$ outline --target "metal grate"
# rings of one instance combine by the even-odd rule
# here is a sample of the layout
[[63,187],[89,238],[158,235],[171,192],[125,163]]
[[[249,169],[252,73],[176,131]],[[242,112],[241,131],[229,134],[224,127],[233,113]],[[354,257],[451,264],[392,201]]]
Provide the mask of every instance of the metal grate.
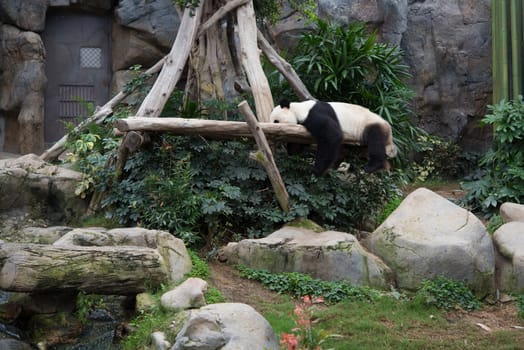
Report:
[[87,116],[87,104],[93,104],[95,100],[94,95],[94,85],[59,85],[59,118],[66,121],[71,122],[75,118]]
[[80,49],[80,64],[81,68],[101,68],[102,64],[101,62],[102,58],[102,49],[94,47],[85,47]]

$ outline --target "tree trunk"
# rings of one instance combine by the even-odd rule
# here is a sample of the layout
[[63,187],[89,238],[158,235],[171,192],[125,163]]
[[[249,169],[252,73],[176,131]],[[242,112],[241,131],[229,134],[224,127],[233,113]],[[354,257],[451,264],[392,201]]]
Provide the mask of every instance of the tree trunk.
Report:
[[180,28],[170,52],[166,58],[162,69],[153,86],[141,105],[136,115],[143,117],[158,117],[163,109],[168,99],[173,91],[181,76],[185,66],[195,39],[199,27],[202,10],[199,6],[193,11],[186,9],[183,16],[180,24]]
[[307,88],[296,73],[292,66],[280,56],[264,37],[261,31],[258,31],[257,38],[260,46],[265,55],[271,63],[286,79],[289,83],[291,87],[300,100],[316,100],[313,96],[308,90]]
[[[186,9],[182,18],[179,31],[171,50],[164,62],[162,69],[153,86],[137,111],[137,116],[150,117],[158,117],[160,114],[179,80],[182,74],[198,31],[202,9],[202,5],[193,10]],[[119,145],[115,167],[115,177],[120,180],[123,175],[123,170],[129,154],[131,150],[127,147],[130,143],[126,134]]]
[[168,269],[162,257],[155,249],[139,247],[95,247],[61,246],[30,244],[5,243],[0,246],[0,288],[7,291],[24,292],[51,292],[73,290],[81,290],[87,293],[106,294],[135,294],[146,290],[146,285],[158,285],[169,281],[169,274]]
[[271,92],[269,84],[261,65],[259,50],[257,43],[257,29],[254,9],[252,0],[250,2],[239,7],[237,11],[238,32],[240,45],[240,55],[242,64],[246,72],[251,89],[255,102],[256,114],[260,122],[268,122],[270,114],[274,106]]

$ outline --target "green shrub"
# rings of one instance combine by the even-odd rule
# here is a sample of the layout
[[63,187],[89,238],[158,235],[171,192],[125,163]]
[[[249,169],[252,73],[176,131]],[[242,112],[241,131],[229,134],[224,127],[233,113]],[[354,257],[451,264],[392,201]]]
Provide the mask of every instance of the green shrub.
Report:
[[468,311],[478,309],[480,308],[481,304],[479,300],[475,296],[462,282],[454,281],[441,276],[440,276],[432,280],[426,280],[422,282],[420,287],[416,294],[417,297],[422,299],[426,303],[447,310],[460,308]]
[[498,214],[495,214],[490,217],[490,218],[487,225],[487,229],[489,233],[493,234],[498,228],[504,224],[503,218]]
[[503,202],[524,203],[524,101],[521,95],[517,100],[499,103],[488,107],[491,112],[482,119],[482,124],[493,126],[494,133],[492,147],[488,152],[481,157],[479,164],[479,171],[468,179],[462,186],[467,192],[464,202],[474,210],[479,210],[489,215],[495,212]]
[[395,196],[390,199],[382,209],[381,213],[378,217],[377,222],[378,225],[385,221],[391,214],[402,202],[404,198],[400,196]]
[[106,186],[106,195],[101,204],[109,217],[119,220],[122,225],[138,224],[145,227],[168,230],[184,240],[188,244],[206,241],[210,244],[239,239],[243,237],[255,238],[264,236],[285,223],[304,216],[328,228],[335,228],[346,231],[357,228],[366,220],[376,216],[382,205],[397,189],[393,175],[386,173],[371,176],[364,173],[358,162],[350,176],[342,181],[334,171],[318,179],[311,174],[313,158],[306,157],[288,157],[283,148],[276,151],[275,157],[291,199],[291,211],[286,214],[279,207],[270,184],[262,167],[247,157],[253,148],[253,141],[209,141],[196,137],[175,137],[164,134],[154,139],[150,151],[145,150],[132,156],[127,162],[125,167],[126,177],[121,182]]
[[274,274],[266,270],[261,270],[251,269],[244,266],[238,266],[239,270],[242,277],[258,281],[268,287],[269,289],[279,293],[286,293],[298,298],[305,296],[323,297],[326,303],[337,303],[343,300],[366,300],[371,301],[380,296],[380,292],[367,287],[355,287],[344,281],[336,282],[326,281],[315,279],[308,275],[295,272]]
[[444,140],[439,137],[433,135],[421,134],[418,139],[418,143],[419,147],[417,155],[417,161],[412,165],[415,172],[415,181],[420,182],[425,182],[428,180],[450,180],[459,179],[471,173],[476,166],[478,159],[478,155],[470,152],[464,152],[458,144],[454,142]]
[[192,264],[192,268],[191,270],[186,277],[195,277],[200,278],[206,280],[208,279],[210,275],[210,271],[208,266],[206,262],[197,255],[198,254],[191,250],[188,250],[189,255],[191,259]]
[[522,294],[517,297],[517,304],[518,316],[523,319],[524,319],[524,294]]

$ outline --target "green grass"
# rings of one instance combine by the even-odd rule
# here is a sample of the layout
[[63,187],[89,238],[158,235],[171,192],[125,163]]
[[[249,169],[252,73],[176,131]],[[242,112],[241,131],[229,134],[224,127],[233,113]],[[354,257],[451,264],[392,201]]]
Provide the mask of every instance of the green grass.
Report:
[[[345,300],[328,304],[316,304],[312,306],[315,332],[331,334],[322,345],[323,350],[331,349],[340,350],[356,349],[360,350],[391,349],[407,350],[468,349],[482,350],[503,349],[524,349],[524,333],[521,329],[509,330],[494,330],[489,333],[474,325],[477,321],[465,320],[466,311],[447,311],[437,308],[438,303],[428,304],[427,298],[411,297],[404,294],[374,291],[372,299],[368,293],[352,293]],[[249,304],[265,317],[278,337],[285,333],[292,333],[297,324],[294,312],[296,300],[289,294],[276,294],[268,296],[268,291],[253,289]],[[170,326],[176,315],[157,306],[150,311],[139,314],[131,324],[137,329],[120,344],[122,350],[141,349],[146,348],[151,333],[158,330],[165,331],[169,339],[175,339],[177,331]],[[293,279],[284,283],[284,286],[316,289],[319,294],[323,289],[316,281],[292,273]],[[244,268],[243,274],[271,285],[276,282],[282,286],[279,276]],[[209,268],[206,262],[198,258],[197,254],[191,253],[194,266],[189,276],[209,276]],[[516,326],[524,326],[524,296],[520,296],[515,303],[515,313],[510,322]],[[438,293],[434,295],[435,299],[448,298],[449,291],[458,292],[462,290],[453,284],[440,285],[437,280],[433,283]],[[210,303],[226,301],[217,288],[211,286],[206,293],[206,301]],[[157,300],[163,291],[158,291],[153,297]],[[497,317],[507,317],[505,312]],[[174,322],[182,325],[182,320]],[[520,311],[521,319],[516,316]]]
[[[523,349],[524,339],[524,332],[519,330],[511,331],[495,331],[488,333],[470,323],[459,321],[447,322],[445,312],[424,303],[394,298],[390,296],[385,296],[372,301],[344,301],[333,305],[316,307],[314,314],[318,321],[314,328],[322,329],[334,335],[321,345],[323,349],[345,350],[350,349],[366,350],[387,349],[412,350],[453,349]],[[282,332],[289,333],[295,326],[293,315],[293,303],[288,300],[284,300],[280,303],[272,304],[272,308],[267,309],[262,313],[270,323],[279,337]]]

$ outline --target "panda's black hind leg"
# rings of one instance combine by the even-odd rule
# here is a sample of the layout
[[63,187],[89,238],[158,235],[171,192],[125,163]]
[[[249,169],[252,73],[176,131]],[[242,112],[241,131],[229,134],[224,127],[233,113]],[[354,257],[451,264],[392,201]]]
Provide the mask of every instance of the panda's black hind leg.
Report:
[[366,142],[368,150],[368,162],[365,168],[366,173],[372,173],[389,168],[385,151],[385,144],[387,136],[378,123],[374,125],[370,125],[366,130],[364,140]]

